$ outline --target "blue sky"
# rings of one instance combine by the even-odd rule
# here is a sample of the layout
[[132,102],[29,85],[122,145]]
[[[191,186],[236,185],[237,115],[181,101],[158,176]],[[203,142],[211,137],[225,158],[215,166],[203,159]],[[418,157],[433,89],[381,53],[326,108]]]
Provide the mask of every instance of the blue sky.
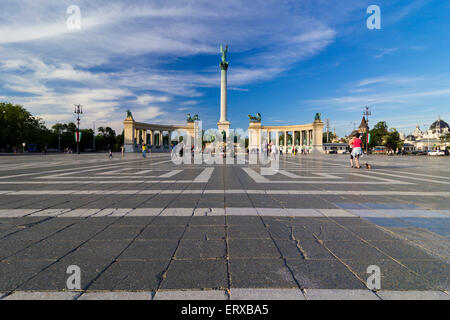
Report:
[[[84,104],[83,127],[109,125],[121,132],[126,109],[130,108],[137,121],[155,123],[183,123],[187,112],[199,114],[205,128],[215,127],[219,116],[220,44],[229,44],[229,69],[228,116],[233,128],[247,128],[249,114],[261,113],[264,125],[311,123],[316,112],[321,112],[341,136],[349,133],[360,122],[364,105],[370,105],[372,110],[371,124],[383,120],[400,131],[408,134],[418,123],[423,127],[432,123],[438,116],[450,122],[450,2],[425,0],[400,1],[326,0],[179,1],[59,0],[1,0],[0,9],[0,100],[22,104],[34,114],[42,117],[49,127],[52,123],[74,121],[73,104]],[[381,7],[381,30],[370,30],[366,27],[367,7],[373,3]],[[81,8],[81,30],[68,30],[66,23],[69,16],[66,11],[71,4]]]

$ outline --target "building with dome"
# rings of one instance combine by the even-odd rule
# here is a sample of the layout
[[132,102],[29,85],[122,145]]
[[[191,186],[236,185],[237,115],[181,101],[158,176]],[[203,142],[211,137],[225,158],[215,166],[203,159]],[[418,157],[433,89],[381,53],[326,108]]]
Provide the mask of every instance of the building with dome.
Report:
[[440,117],[436,121],[431,124],[428,130],[422,131],[419,125],[417,125],[415,130],[410,134],[405,137],[404,143],[413,147],[410,148],[411,151],[423,151],[436,150],[438,149],[443,150],[450,146],[450,139],[441,139],[442,136],[446,136],[449,132],[449,127],[448,123],[440,119]]

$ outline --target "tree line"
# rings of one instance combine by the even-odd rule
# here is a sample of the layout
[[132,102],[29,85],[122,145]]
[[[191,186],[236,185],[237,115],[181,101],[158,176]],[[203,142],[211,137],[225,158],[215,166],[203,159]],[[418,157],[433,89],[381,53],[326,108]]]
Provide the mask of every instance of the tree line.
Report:
[[[16,105],[9,103],[0,103],[0,152],[9,152],[25,150],[35,151],[52,150],[76,150],[76,145],[75,134],[77,130],[77,126],[74,122],[66,123],[56,123],[50,129],[46,127],[44,121],[40,118],[33,115],[20,105]],[[85,152],[97,150],[98,151],[111,149],[118,152],[123,144],[123,132],[117,136],[115,131],[109,127],[99,127],[96,134],[90,129],[81,129],[80,151]],[[25,147],[22,146],[25,142]]]

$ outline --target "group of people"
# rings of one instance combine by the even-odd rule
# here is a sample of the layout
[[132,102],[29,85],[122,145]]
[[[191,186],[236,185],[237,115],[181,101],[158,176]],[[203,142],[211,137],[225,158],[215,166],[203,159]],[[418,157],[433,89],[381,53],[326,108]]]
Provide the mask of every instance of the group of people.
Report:
[[[279,153],[281,156],[283,153],[283,149],[278,146],[272,142],[265,144],[264,152],[265,151],[267,155],[271,154],[273,155],[277,153]],[[295,155],[298,153],[298,149],[294,146],[292,146],[291,153],[291,154]],[[309,149],[301,149],[301,154],[309,154]]]

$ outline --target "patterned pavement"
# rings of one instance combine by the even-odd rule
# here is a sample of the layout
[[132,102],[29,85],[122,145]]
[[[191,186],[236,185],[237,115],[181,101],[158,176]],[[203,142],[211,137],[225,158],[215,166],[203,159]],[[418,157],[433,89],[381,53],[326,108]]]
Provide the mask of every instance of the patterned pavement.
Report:
[[[171,299],[186,298],[217,299],[380,299],[415,298],[448,299],[450,262],[450,204],[448,158],[371,156],[373,171],[349,168],[347,156],[335,155],[282,156],[279,171],[273,175],[261,175],[261,166],[245,164],[173,165],[168,154],[151,154],[146,160],[136,154],[116,155],[110,161],[105,153],[85,155],[0,156],[0,295],[5,299],[96,299]],[[80,290],[67,289],[67,266],[78,265],[82,273]],[[380,288],[369,290],[367,267],[377,265],[381,272]]]

